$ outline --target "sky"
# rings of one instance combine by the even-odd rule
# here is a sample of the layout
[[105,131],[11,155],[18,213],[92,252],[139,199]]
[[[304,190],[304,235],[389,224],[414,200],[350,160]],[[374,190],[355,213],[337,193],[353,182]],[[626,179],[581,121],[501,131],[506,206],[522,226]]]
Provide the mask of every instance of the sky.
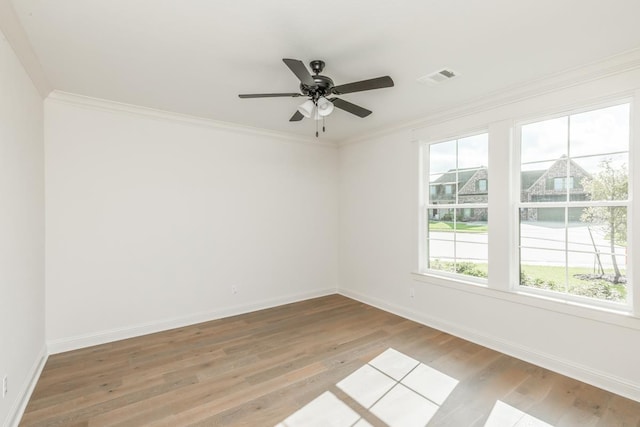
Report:
[[545,169],[549,164],[562,156],[569,156],[581,166],[592,174],[596,172],[601,161],[611,157],[617,165],[627,164],[628,154],[616,155],[612,153],[627,152],[629,148],[629,126],[630,108],[629,104],[615,106],[538,122],[522,126],[521,139],[521,156],[522,170],[532,170]]
[[[615,166],[622,167],[628,165],[630,104],[624,104],[523,125],[521,135],[521,170],[544,170],[560,157],[570,155],[572,159],[591,174],[596,173],[602,160],[612,159]],[[461,169],[488,166],[488,135],[484,133],[463,138],[432,144],[429,149],[431,182],[435,180],[443,173],[456,168]],[[456,166],[456,149],[458,161]]]
[[430,173],[432,177],[432,181],[443,173],[456,168],[456,149],[458,153],[458,162],[457,169],[463,169],[484,166],[488,166],[488,133],[481,134],[430,145]]

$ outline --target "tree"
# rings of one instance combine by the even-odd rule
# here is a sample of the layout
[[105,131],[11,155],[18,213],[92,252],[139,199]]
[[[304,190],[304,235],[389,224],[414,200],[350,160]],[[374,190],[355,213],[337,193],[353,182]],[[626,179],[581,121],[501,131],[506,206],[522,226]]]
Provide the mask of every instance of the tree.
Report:
[[[615,244],[626,245],[627,233],[627,213],[626,208],[615,206],[600,206],[586,208],[580,217],[582,221],[597,225],[605,232],[605,238],[609,239],[612,262],[615,274],[613,282],[618,283],[621,277],[620,270],[617,263],[615,249]],[[605,201],[618,201],[627,199],[628,191],[628,174],[626,164],[617,168],[613,166],[611,158],[600,162],[600,171],[589,178],[583,178],[582,185],[585,191],[590,194],[592,200]]]

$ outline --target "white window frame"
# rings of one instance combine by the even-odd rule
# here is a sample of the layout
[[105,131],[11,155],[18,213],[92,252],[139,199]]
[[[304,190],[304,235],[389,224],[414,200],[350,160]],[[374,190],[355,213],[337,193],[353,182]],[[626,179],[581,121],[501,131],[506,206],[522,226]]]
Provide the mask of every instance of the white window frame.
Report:
[[[474,115],[468,120],[442,122],[428,127],[414,129],[412,142],[415,142],[416,170],[415,192],[417,201],[415,222],[417,230],[415,234],[415,266],[409,277],[417,284],[422,283],[427,286],[437,286],[544,310],[640,330],[640,281],[635,280],[634,269],[629,268],[627,272],[629,307],[609,307],[598,304],[596,299],[590,299],[585,303],[533,292],[519,291],[516,286],[519,282],[519,262],[517,253],[513,248],[518,246],[518,220],[513,216],[515,200],[519,200],[519,167],[513,159],[519,162],[520,137],[516,133],[519,125],[574,113],[630,102],[631,106],[629,161],[629,206],[640,200],[640,173],[636,172],[640,165],[640,133],[640,86],[626,87],[616,92],[597,92],[578,96],[567,96],[563,93],[553,93],[542,95],[534,100],[518,104],[514,111],[493,111],[488,116]],[[441,274],[435,275],[422,270],[425,259],[424,242],[426,215],[424,211],[424,154],[423,145],[429,142],[440,142],[483,132],[489,132],[489,162],[493,165],[488,177],[495,187],[489,198],[489,227],[492,231],[489,236],[489,280],[485,285],[472,282],[460,277],[445,277]],[[640,259],[634,248],[640,249],[640,207],[628,211],[628,242],[627,255],[630,265],[640,265]]]
[[[428,268],[429,251],[427,242],[428,222],[428,210],[433,209],[455,209],[453,210],[466,208],[473,209],[477,208],[486,209],[489,216],[489,203],[473,203],[457,204],[457,203],[434,205],[430,204],[430,174],[429,167],[430,161],[429,146],[437,144],[462,139],[483,134],[487,134],[490,139],[489,132],[487,128],[427,142],[422,141],[419,148],[420,170],[419,174],[420,178],[419,190],[420,196],[420,205],[419,214],[420,218],[419,227],[419,274],[448,279],[452,279],[458,282],[478,285],[486,287],[488,283],[488,278],[476,277],[467,275]],[[457,191],[451,193],[457,195]],[[489,171],[489,164],[486,166]],[[456,147],[456,157],[458,155]]]
[[[513,232],[512,252],[514,255],[511,261],[512,267],[511,290],[522,294],[546,298],[573,303],[589,307],[609,309],[617,311],[632,312],[634,305],[634,291],[633,277],[632,252],[633,183],[634,157],[633,139],[634,119],[634,99],[630,97],[623,97],[601,103],[586,105],[553,114],[532,117],[514,122],[514,136],[512,146],[512,186],[513,192],[511,196],[513,208],[511,225]],[[629,127],[630,131],[628,157],[628,178],[629,184],[627,200],[615,201],[576,201],[554,202],[521,202],[521,151],[522,127],[529,124],[578,114],[614,106],[628,103],[630,107]],[[596,299],[567,293],[529,287],[520,285],[520,208],[527,208],[588,207],[591,206],[608,206],[625,207],[627,211],[627,255],[626,275],[629,285],[627,289],[627,297],[624,303]],[[563,190],[570,191],[566,186]]]

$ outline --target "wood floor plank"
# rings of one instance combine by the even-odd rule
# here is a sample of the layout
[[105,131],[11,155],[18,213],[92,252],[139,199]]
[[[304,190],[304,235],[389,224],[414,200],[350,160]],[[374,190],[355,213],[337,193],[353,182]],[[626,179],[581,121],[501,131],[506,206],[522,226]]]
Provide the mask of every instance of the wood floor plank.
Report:
[[429,426],[484,426],[498,402],[553,426],[640,427],[640,404],[453,336],[338,295],[332,295],[296,303],[55,355],[49,358],[25,411],[21,426],[75,426],[79,427],[134,426],[274,426],[305,406],[325,392],[329,392],[375,427],[384,426],[384,422],[339,387],[338,383],[388,349],[392,348],[458,381],[456,386],[431,419]]

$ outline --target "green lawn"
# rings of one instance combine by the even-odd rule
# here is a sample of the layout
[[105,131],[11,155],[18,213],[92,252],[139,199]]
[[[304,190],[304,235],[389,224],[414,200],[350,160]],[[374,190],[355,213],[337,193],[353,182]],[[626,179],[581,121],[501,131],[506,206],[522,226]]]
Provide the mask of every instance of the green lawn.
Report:
[[[602,279],[597,279],[587,280],[575,277],[578,274],[594,274],[593,268],[575,267],[568,267],[568,280],[567,289],[565,289],[566,276],[564,267],[558,266],[530,265],[522,265],[522,272],[525,276],[525,286],[535,287],[584,296],[615,301],[624,301],[627,293],[625,284],[614,284]],[[621,274],[625,276],[625,271],[621,269]],[[610,271],[604,271],[608,274],[613,273]]]
[[[455,225],[456,226],[455,231],[459,232],[472,233],[487,233],[488,229],[486,223],[481,224],[479,223],[473,223],[457,222]],[[429,221],[429,230],[432,231],[449,232],[454,231],[454,226],[454,222],[450,221],[443,221],[433,222]]]
[[[562,292],[567,292],[574,295],[580,295],[598,299],[602,299],[614,301],[625,301],[627,290],[625,284],[614,284],[602,279],[596,279],[588,280],[574,277],[578,274],[594,274],[593,268],[573,267],[568,268],[569,278],[568,289],[565,288],[566,277],[564,267],[560,266],[528,265],[522,265],[522,270],[524,281],[522,285],[535,288],[539,288]],[[451,262],[436,260],[431,261],[431,268],[438,270],[447,271],[478,277],[487,277],[488,264],[484,263],[461,262],[456,266]],[[621,270],[622,275],[625,276],[625,271]],[[613,271],[605,271],[607,275]]]
[[[526,275],[546,281],[552,281],[559,284],[563,284],[565,281],[565,271],[564,267],[560,266],[530,265],[522,265],[522,270]],[[589,285],[593,283],[593,281],[580,279],[575,277],[576,274],[593,274],[594,272],[592,268],[578,267],[569,267],[568,271],[570,284],[578,284]],[[625,271],[621,270],[622,275],[624,275]],[[606,273],[612,273],[612,271],[606,271]]]

